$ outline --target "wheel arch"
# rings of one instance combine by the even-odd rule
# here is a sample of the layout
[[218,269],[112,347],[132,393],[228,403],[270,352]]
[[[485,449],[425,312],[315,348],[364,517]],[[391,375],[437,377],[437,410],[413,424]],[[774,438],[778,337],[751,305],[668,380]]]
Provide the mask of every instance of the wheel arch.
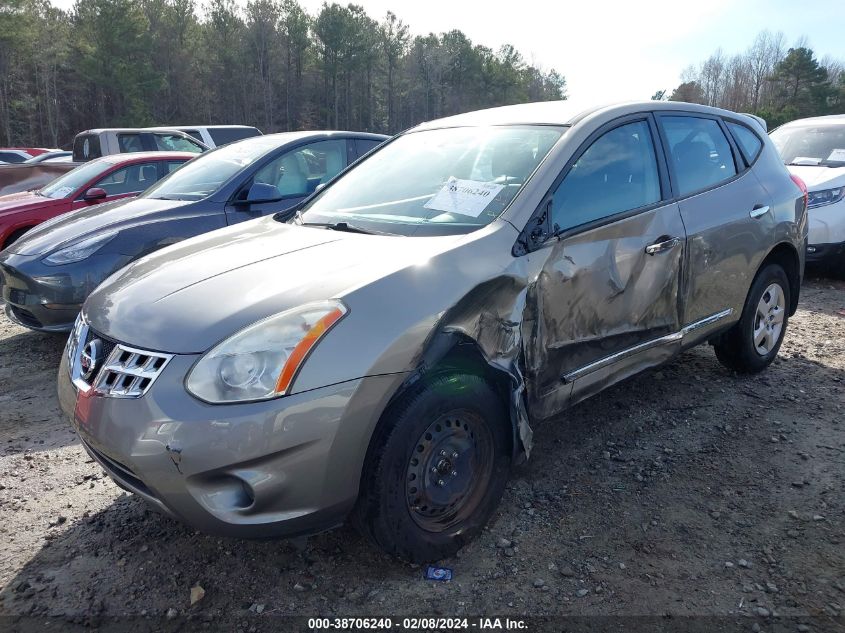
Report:
[[2,237],[2,241],[0,241],[0,250],[8,248],[12,243],[38,224],[24,224],[11,227],[9,231]]
[[754,277],[769,264],[778,264],[785,272],[789,282],[790,298],[789,315],[792,316],[797,309],[800,293],[802,274],[800,257],[796,249],[792,244],[785,242],[781,242],[773,247],[759,265]]
[[[530,428],[523,422],[520,412],[525,408],[519,403],[522,397],[523,385],[521,376],[516,376],[490,362],[478,342],[464,332],[440,330],[428,343],[422,353],[417,367],[395,391],[382,411],[371,436],[364,463],[370,463],[372,452],[380,443],[381,439],[389,430],[389,421],[397,405],[408,392],[447,374],[464,374],[478,376],[488,382],[500,398],[502,406],[507,407],[510,424],[510,443],[512,462],[517,463],[526,458],[530,449]],[[529,433],[527,444],[524,429]],[[360,473],[363,481],[366,468]]]

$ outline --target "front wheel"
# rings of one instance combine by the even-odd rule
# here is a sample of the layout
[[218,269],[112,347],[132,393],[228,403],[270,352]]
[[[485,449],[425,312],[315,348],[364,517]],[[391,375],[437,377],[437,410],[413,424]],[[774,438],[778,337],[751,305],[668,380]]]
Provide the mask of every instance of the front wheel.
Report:
[[745,303],[741,319],[731,330],[724,334],[714,346],[718,360],[728,368],[743,373],[755,373],[763,370],[774,360],[781,346],[787,327],[790,302],[790,288],[786,274],[782,267],[776,264],[771,264],[763,268],[754,280]]
[[502,398],[481,377],[469,375],[444,375],[425,382],[402,397],[389,413],[374,437],[364,469],[359,500],[352,517],[358,529],[376,545],[395,556],[415,562],[432,561],[451,556],[481,530],[497,507],[506,483],[511,463],[510,425]]

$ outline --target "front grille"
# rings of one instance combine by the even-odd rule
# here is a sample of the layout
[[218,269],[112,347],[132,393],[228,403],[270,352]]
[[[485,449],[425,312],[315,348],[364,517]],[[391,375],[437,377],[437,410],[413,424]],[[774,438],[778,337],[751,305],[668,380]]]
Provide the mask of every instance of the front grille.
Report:
[[172,355],[136,349],[117,344],[108,356],[105,364],[98,374],[94,382],[94,391],[101,395],[122,398],[136,398],[144,395],[170,359]]
[[[85,391],[93,388],[95,394],[108,397],[123,398],[137,398],[144,395],[170,360],[173,355],[133,348],[113,341],[91,329],[80,316],[75,324],[67,345],[66,351],[71,378],[78,388]],[[82,358],[89,344],[98,339],[101,348],[92,375],[86,377],[82,368]]]
[[24,325],[31,327],[38,328],[42,326],[41,322],[30,312],[13,305],[9,304],[9,308],[13,314],[14,318]]

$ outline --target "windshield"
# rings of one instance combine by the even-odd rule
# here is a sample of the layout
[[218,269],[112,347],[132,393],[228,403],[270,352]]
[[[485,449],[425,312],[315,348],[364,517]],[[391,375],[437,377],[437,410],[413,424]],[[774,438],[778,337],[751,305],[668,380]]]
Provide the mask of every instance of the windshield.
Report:
[[384,232],[407,235],[443,234],[467,232],[489,223],[506,208],[541,161],[564,132],[564,128],[545,126],[510,126],[506,127],[472,127],[440,129],[408,133],[394,140],[358,164],[304,207],[300,219],[305,224],[347,224]]
[[173,200],[200,200],[214,193],[237,173],[279,145],[279,141],[262,137],[232,144],[205,153],[190,161],[154,186],[140,197],[147,198]]
[[73,196],[76,191],[91,180],[101,175],[112,166],[110,162],[106,161],[92,161],[70,171],[48,184],[39,191],[41,195],[55,199],[67,198]]
[[811,126],[786,126],[773,131],[770,136],[785,163],[792,165],[810,165],[841,166],[845,165],[845,124],[839,125],[832,125],[828,124]]

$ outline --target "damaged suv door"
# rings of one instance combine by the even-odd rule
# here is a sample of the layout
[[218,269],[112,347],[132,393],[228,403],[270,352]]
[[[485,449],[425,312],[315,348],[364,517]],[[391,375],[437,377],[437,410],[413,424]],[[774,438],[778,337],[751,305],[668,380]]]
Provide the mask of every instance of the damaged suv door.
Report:
[[570,159],[540,207],[549,217],[551,236],[539,248],[551,250],[535,287],[537,312],[535,327],[545,330],[535,338],[548,343],[528,350],[533,387],[532,402],[535,414],[544,417],[648,366],[663,362],[680,351],[680,315],[679,288],[684,258],[685,232],[677,203],[670,202],[665,163],[652,115],[642,114],[617,120],[596,131]]

